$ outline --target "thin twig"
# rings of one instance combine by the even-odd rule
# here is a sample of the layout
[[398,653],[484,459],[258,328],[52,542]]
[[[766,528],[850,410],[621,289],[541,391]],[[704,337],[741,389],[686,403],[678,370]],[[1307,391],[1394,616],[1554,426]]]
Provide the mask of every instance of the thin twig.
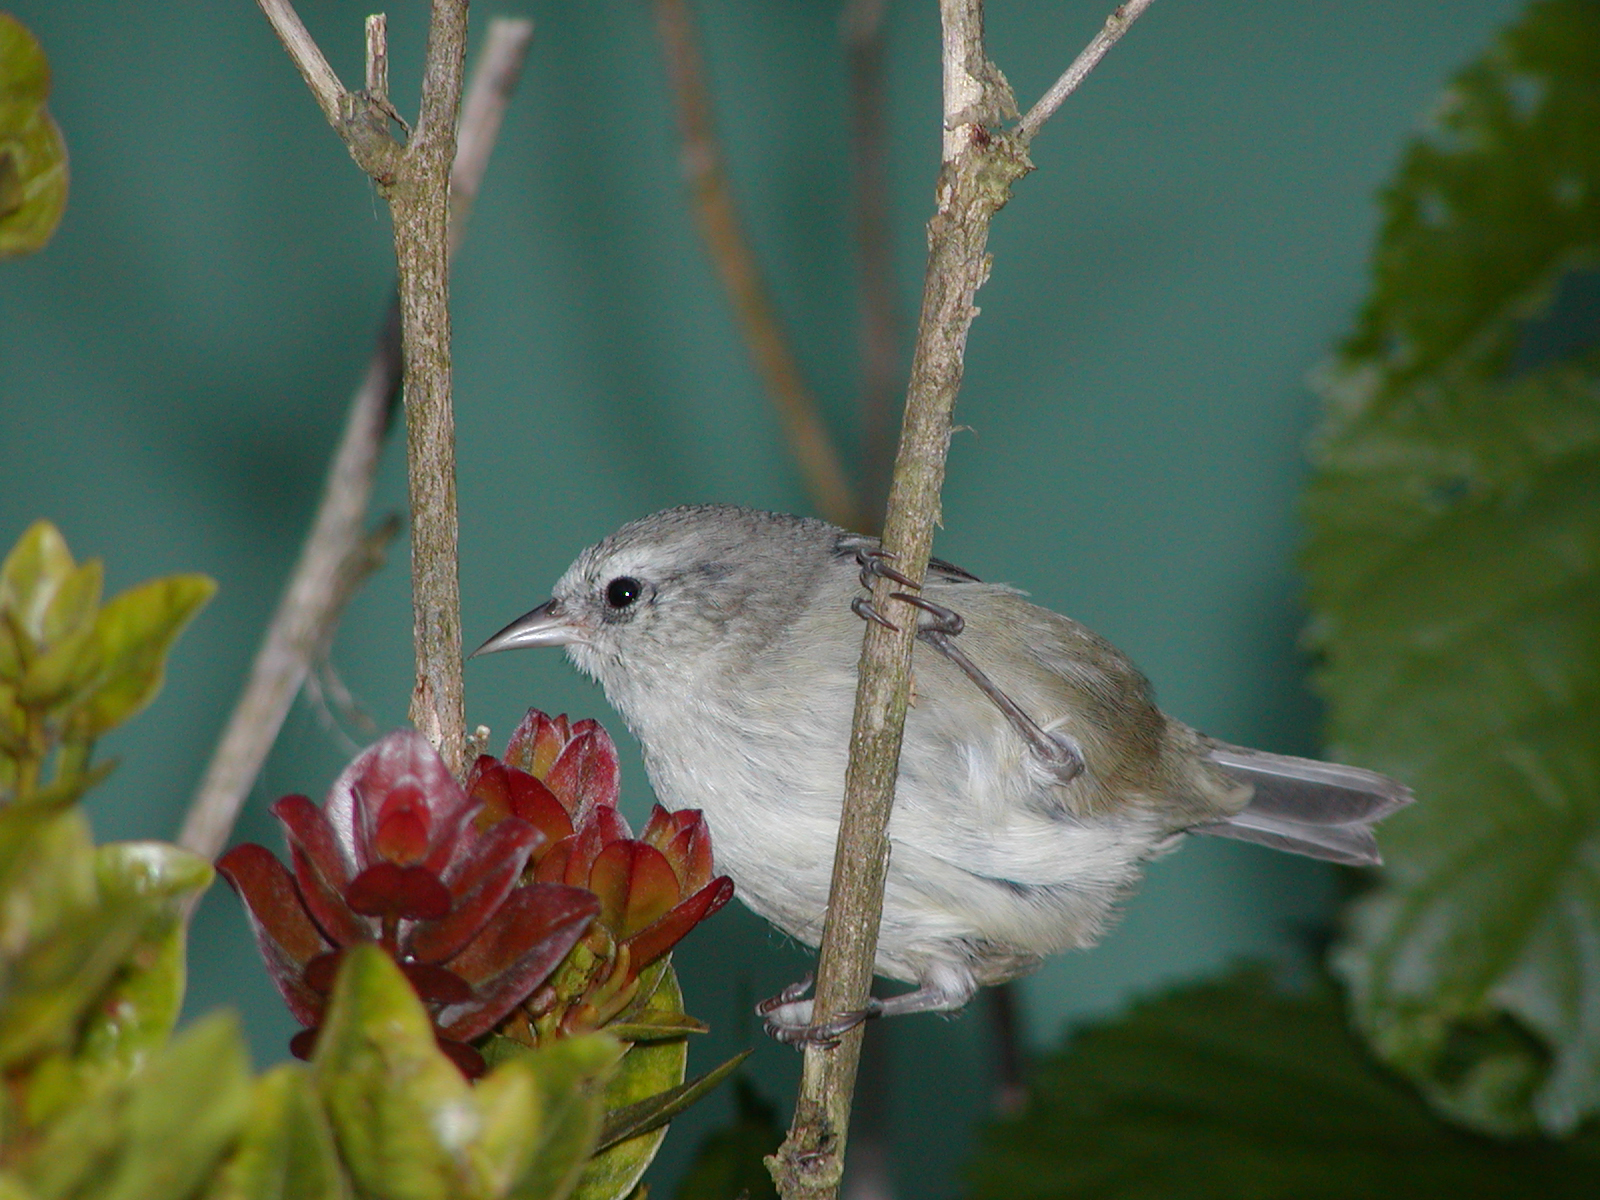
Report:
[[[840,18],[847,70],[851,174],[855,245],[860,437],[861,532],[877,535],[889,488],[894,452],[892,416],[902,395],[901,322],[897,319],[887,161],[888,99],[886,81],[886,0],[847,0]],[[856,1093],[851,1158],[842,1186],[850,1200],[887,1200],[894,1195],[889,1137],[896,1078],[894,1057],[884,1036],[865,1037]]]
[[707,248],[725,288],[737,320],[782,425],[816,512],[834,523],[853,528],[860,518],[859,501],[847,478],[810,389],[806,385],[743,228],[722,162],[704,69],[687,0],[656,0],[657,25],[677,106],[683,146],[682,159]]
[[1067,69],[1020,121],[1015,132],[1026,142],[1031,140],[1042,126],[1074,91],[1110,49],[1153,2],[1153,0],[1127,0],[1109,15],[1103,27]]
[[366,90],[374,99],[387,100],[389,91],[387,40],[387,17],[385,13],[370,14],[366,19]]
[[894,449],[891,424],[892,410],[902,388],[901,335],[895,296],[887,172],[887,91],[885,83],[885,0],[849,0],[842,18],[848,68],[859,319],[861,436],[863,495],[862,532],[877,533],[877,520],[886,502]]
[[[394,300],[364,377],[352,399],[344,432],[330,467],[319,507],[295,568],[255,658],[249,678],[190,805],[178,842],[209,859],[221,850],[315,658],[328,643],[347,602],[370,573],[373,555],[382,549],[365,530],[365,517],[381,443],[386,433],[401,374],[399,299]],[[457,162],[452,176],[451,249],[457,245],[527,49],[533,26],[525,20],[497,19],[490,24],[463,110]]]
[[258,4],[278,35],[330,124],[338,126],[340,101],[347,91],[298,16],[289,0],[258,0]]
[[[1038,124],[1025,136],[1001,126],[1017,114],[1010,87],[984,51],[982,0],[940,0],[943,35],[943,156],[935,212],[928,225],[929,254],[911,376],[883,537],[897,570],[920,582],[928,563],[951,431],[951,415],[962,376],[966,338],[977,311],[973,298],[988,276],[987,233],[994,214],[1009,200],[1011,186],[1031,169],[1025,149]],[[868,621],[863,643],[849,764],[827,916],[820,946],[813,1017],[817,1022],[863,1007],[870,989],[889,853],[887,833],[907,703],[916,613],[889,594],[903,585],[879,578],[871,601],[897,628]],[[857,1026],[832,1047],[808,1046],[789,1138],[768,1163],[784,1200],[830,1200],[838,1193],[863,1030]]]

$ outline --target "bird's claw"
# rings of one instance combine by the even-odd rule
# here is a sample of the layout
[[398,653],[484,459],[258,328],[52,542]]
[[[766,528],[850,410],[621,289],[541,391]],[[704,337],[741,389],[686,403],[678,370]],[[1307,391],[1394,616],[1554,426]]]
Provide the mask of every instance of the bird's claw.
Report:
[[764,1024],[765,1031],[776,1040],[787,1045],[813,1045],[826,1048],[837,1046],[845,1033],[870,1019],[881,1015],[881,1002],[873,999],[866,1008],[841,1014],[827,1021],[798,1026],[786,1025],[768,1017]]
[[894,632],[900,632],[898,626],[879,613],[869,597],[858,597],[851,601],[850,609],[860,618],[874,622]]
[[880,548],[862,548],[857,550],[855,556],[860,567],[859,580],[862,587],[871,591],[873,584],[873,578],[880,577],[889,579],[905,587],[917,589],[921,586],[903,573],[888,565],[888,560],[893,559],[895,555]]
[[756,1014],[765,1017],[782,1007],[801,1001],[811,989],[814,981],[814,973],[808,973],[799,980],[785,987],[776,995],[763,1000],[756,1005]]

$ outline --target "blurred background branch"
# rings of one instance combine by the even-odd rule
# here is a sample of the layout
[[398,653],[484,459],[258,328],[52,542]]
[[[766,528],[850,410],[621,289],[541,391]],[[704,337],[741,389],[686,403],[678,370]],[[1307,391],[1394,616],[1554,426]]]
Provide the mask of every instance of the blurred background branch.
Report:
[[700,46],[687,0],[655,0],[656,23],[676,105],[682,141],[681,160],[701,232],[749,350],[776,411],[814,509],[821,517],[847,528],[857,528],[862,516],[858,489],[851,484],[816,401],[801,372],[782,321],[770,297],[753,250],[744,231],[720,150]]

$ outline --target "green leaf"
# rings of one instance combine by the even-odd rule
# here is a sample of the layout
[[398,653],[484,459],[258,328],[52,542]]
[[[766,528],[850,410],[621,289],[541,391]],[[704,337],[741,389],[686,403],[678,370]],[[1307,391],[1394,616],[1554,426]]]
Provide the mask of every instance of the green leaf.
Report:
[[313,1061],[313,1076],[328,1112],[342,1157],[359,1189],[392,1200],[466,1200],[484,1194],[474,1148],[484,1125],[469,1084],[437,1046],[435,1034],[422,1004],[394,961],[376,945],[355,945],[344,955],[326,1019],[320,1030]]
[[1468,1133],[1438,1118],[1410,1088],[1377,1065],[1349,1029],[1333,988],[1320,985],[1285,993],[1261,970],[1244,970],[1222,981],[1188,987],[1137,1005],[1127,1017],[1083,1032],[1036,1067],[1024,1113],[989,1126],[966,1173],[973,1200],[1063,1200],[1074,1197],[1128,1200],[1371,1200],[1452,1197],[1559,1200],[1591,1196],[1600,1160],[1594,1148],[1539,1140],[1503,1143]]
[[734,1080],[736,1114],[732,1123],[708,1134],[700,1144],[675,1193],[674,1200],[724,1200],[744,1194],[751,1200],[778,1200],[777,1191],[763,1160],[777,1151],[785,1135],[773,1106],[762,1099],[743,1075]]
[[64,209],[67,189],[66,151],[60,133],[45,107],[50,85],[48,65],[40,45],[22,24],[8,14],[0,13],[0,258],[32,252],[42,247],[52,234]]
[[54,708],[71,698],[77,692],[94,683],[101,670],[101,646],[91,625],[57,641],[31,662],[19,680],[16,692],[16,702],[25,708],[33,710]]
[[102,667],[100,680],[75,717],[71,734],[76,740],[91,741],[139,711],[153,699],[161,684],[166,653],[181,630],[215,591],[215,582],[201,576],[173,576],[150,581],[113,597],[99,612],[96,625]]
[[339,1160],[333,1134],[306,1069],[299,1064],[286,1064],[269,1071],[256,1082],[243,1137],[204,1194],[204,1200],[348,1200],[352,1193]]
[[89,1183],[106,1178],[125,1134],[120,1122],[126,1099],[125,1085],[105,1088],[81,1099],[45,1130],[43,1138],[25,1152],[25,1157],[12,1163],[20,1181],[42,1200],[61,1200],[87,1194]]
[[608,1112],[597,1149],[604,1150],[621,1142],[659,1128],[706,1096],[734,1071],[753,1051],[747,1049],[693,1080],[640,1101]]
[[[0,813],[28,810],[46,817],[53,810],[59,810],[74,804],[89,790],[109,776],[117,766],[117,759],[107,759],[85,770],[69,771],[53,780],[46,786],[30,792],[25,797],[10,793],[8,789],[0,788]],[[7,869],[0,864],[0,871]]]
[[1335,962],[1375,1049],[1445,1111],[1489,1133],[1566,1132],[1600,1108],[1600,726],[1600,350],[1559,339],[1563,312],[1593,284],[1600,257],[1600,7],[1582,0],[1541,0],[1452,84],[1429,133],[1409,149],[1385,198],[1373,289],[1354,334],[1322,381],[1327,407],[1308,496],[1311,641],[1324,657],[1317,683],[1329,702],[1331,755],[1398,775],[1419,797],[1379,831],[1389,865],[1381,885],[1359,904]]
[[669,954],[651,964],[640,973],[638,990],[632,1001],[612,1020],[605,1025],[605,1031],[618,1039],[628,1042],[657,1041],[708,1032],[705,1023],[657,999],[663,986],[677,987]]
[[[25,531],[0,565],[0,612],[7,614],[7,623],[27,637],[29,654],[50,643],[51,614],[57,609],[59,592],[72,589],[71,581],[77,569],[64,538],[52,523],[42,520],[36,522]],[[0,13],[0,55],[4,54],[7,23],[16,26],[14,19]],[[4,78],[4,68],[0,66],[0,78]],[[0,107],[5,103],[0,93]]]
[[[629,1049],[606,1088],[603,1100],[608,1114],[650,1100],[682,1084],[686,1074],[687,1042],[682,1039],[635,1044]],[[657,1152],[666,1132],[665,1125],[649,1127],[618,1143],[614,1138],[608,1148],[594,1155],[573,1195],[580,1200],[617,1200],[630,1194]],[[640,1014],[681,1013],[684,1003],[674,969],[665,967]]]
[[[45,935],[70,914],[95,907],[99,899],[95,871],[96,854],[86,817],[77,809],[62,810],[41,804],[0,806],[0,959],[13,960],[32,942]],[[16,969],[10,963],[4,969]]]
[[709,1028],[705,1023],[689,1015],[680,1013],[650,1014],[641,1020],[609,1022],[605,1027],[607,1032],[624,1041],[632,1043],[680,1039],[689,1035],[707,1033]]
[[217,1012],[198,1021],[133,1079],[121,1124],[128,1131],[115,1174],[94,1189],[96,1200],[186,1200],[210,1174],[225,1150],[237,1137],[250,1111],[250,1077],[248,1059],[234,1016]]
[[176,846],[157,842],[128,842],[99,847],[97,855],[101,893],[106,903],[117,905],[137,903],[146,905],[150,914],[128,958],[83,1025],[77,1056],[84,1068],[131,1071],[163,1046],[176,1024],[182,1006],[186,977],[186,930],[181,914],[182,902],[206,889],[214,875],[210,864],[202,858]]
[[0,1010],[0,1065],[8,1067],[53,1049],[65,1047],[74,1040],[80,1020],[97,1001],[138,940],[148,915],[140,906],[84,909],[60,921],[48,936],[30,945],[17,962],[7,964]]
[[166,903],[166,911],[176,913],[180,903],[204,891],[213,882],[215,871],[208,860],[176,845],[157,841],[131,841],[97,846],[96,857],[97,879],[102,895],[112,902],[143,900]]
[[129,1081],[100,1090],[54,1123],[19,1168],[19,1176],[43,1200],[91,1196],[96,1200],[183,1200],[192,1195],[239,1133],[249,1110],[250,1089],[246,1055],[235,1019],[225,1013],[202,1019]]
[[484,1120],[479,1143],[488,1194],[497,1197],[507,1195],[528,1174],[544,1140],[543,1120],[546,1101],[536,1070],[526,1059],[517,1058],[504,1062],[479,1081],[474,1089],[474,1097]]
[[571,1195],[591,1157],[603,1121],[605,1088],[623,1055],[624,1047],[607,1034],[591,1034],[556,1041],[533,1051],[505,1037],[492,1037],[484,1046],[485,1058],[499,1070],[513,1060],[526,1063],[542,1092],[540,1140],[527,1169],[508,1195],[516,1200],[562,1200]]
[[[94,631],[102,585],[102,565],[96,560],[91,560],[51,580],[49,586],[38,588],[31,599],[43,609],[29,615],[33,625],[28,631],[34,643],[30,652],[41,651],[23,668],[21,657],[9,671],[0,667],[0,675],[17,678],[16,702],[32,708],[49,706],[93,681],[100,668],[100,647]],[[69,567],[71,560],[63,543],[59,549]]]

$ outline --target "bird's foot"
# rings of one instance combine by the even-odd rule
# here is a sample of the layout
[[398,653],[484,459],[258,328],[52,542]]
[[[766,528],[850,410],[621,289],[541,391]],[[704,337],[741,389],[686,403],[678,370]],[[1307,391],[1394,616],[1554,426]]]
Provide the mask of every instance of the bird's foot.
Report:
[[[871,591],[876,578],[885,578],[908,588],[919,589],[919,585],[908,576],[888,564],[895,557],[892,553],[881,549],[863,547],[856,551],[855,556],[860,568],[858,576],[861,588]],[[880,613],[869,596],[855,598],[851,603],[851,609],[857,616],[895,632],[899,632],[899,626]],[[903,597],[904,593],[893,593]]]
[[779,1042],[791,1045],[814,1045],[830,1047],[838,1044],[843,1034],[870,1019],[882,1015],[883,1003],[871,997],[863,1009],[841,1014],[823,1022],[812,1022],[813,1001],[806,997],[812,986],[813,976],[809,974],[757,1006],[756,1013],[762,1017],[765,1032]]

